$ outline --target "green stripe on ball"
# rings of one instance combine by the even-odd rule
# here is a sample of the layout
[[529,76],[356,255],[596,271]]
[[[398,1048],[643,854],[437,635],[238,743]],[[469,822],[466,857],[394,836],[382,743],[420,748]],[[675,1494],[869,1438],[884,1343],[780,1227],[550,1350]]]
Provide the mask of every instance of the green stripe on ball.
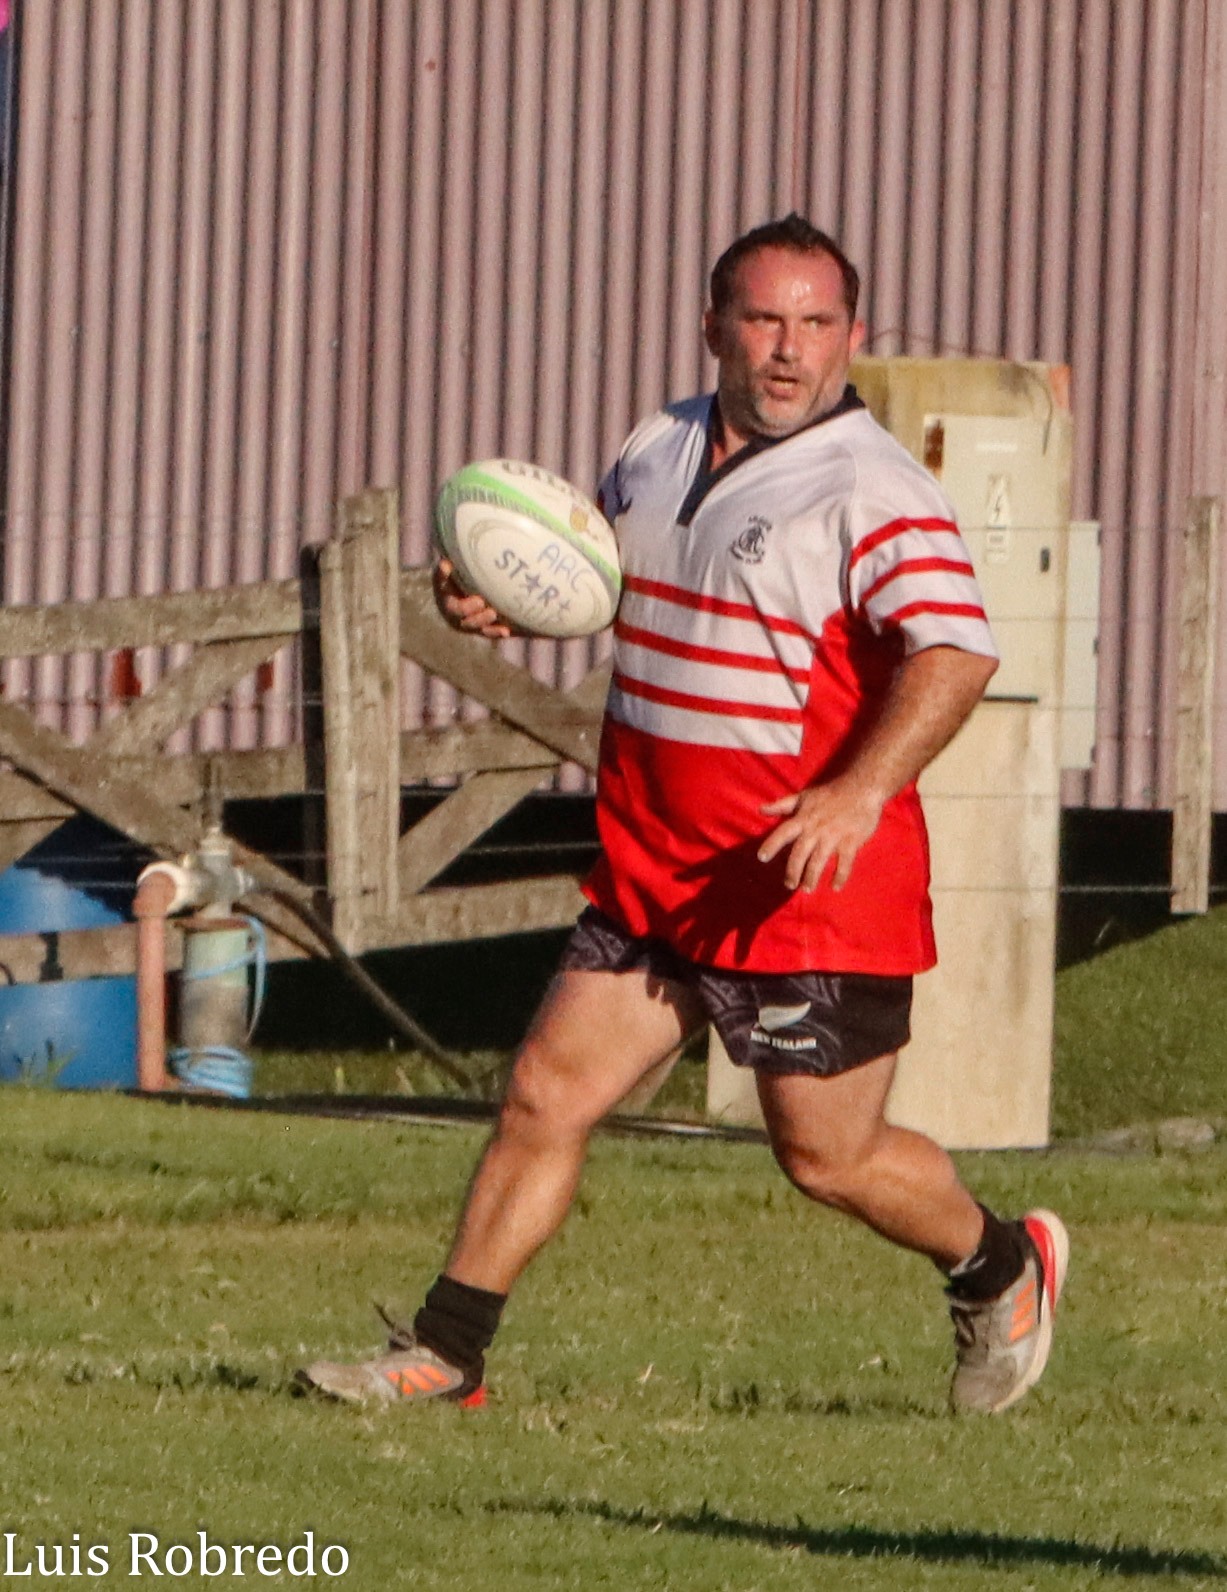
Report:
[[621,571],[606,559],[600,550],[568,524],[546,511],[534,500],[499,478],[470,467],[460,471],[446,484],[440,497],[436,517],[441,539],[443,539],[445,522],[453,520],[456,506],[473,500],[486,505],[501,506],[530,518],[564,540],[593,565],[607,584],[616,592],[621,588]]

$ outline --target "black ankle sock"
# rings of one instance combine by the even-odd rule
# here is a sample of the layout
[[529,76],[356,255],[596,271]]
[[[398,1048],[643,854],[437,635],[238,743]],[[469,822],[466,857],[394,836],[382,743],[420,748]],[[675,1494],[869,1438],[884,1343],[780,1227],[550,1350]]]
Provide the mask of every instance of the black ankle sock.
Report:
[[484,1373],[484,1353],[495,1336],[507,1296],[465,1285],[443,1274],[435,1280],[414,1320],[413,1329],[417,1339],[444,1359],[481,1380]]
[[1025,1261],[1027,1239],[1022,1222],[1004,1222],[981,1204],[984,1221],[984,1230],[977,1250],[949,1274],[949,1291],[957,1297],[975,1301],[992,1299],[999,1295],[1021,1275]]

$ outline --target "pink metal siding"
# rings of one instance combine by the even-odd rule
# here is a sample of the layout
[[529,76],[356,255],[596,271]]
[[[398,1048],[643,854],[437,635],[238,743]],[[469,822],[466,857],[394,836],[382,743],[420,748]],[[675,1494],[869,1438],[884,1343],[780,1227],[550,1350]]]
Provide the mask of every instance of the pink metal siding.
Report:
[[[1214,0],[410,0],[21,0],[4,596],[11,602],[221,584],[294,572],[300,548],[329,534],[336,497],[363,484],[401,484],[406,562],[427,557],[430,504],[439,481],[465,460],[501,452],[531,457],[591,486],[638,415],[711,379],[697,326],[712,258],[739,229],[796,205],[841,237],[863,268],[874,353],[981,353],[1072,364],[1076,439],[1075,513],[1105,525],[1099,743],[1093,775],[1069,781],[1070,799],[1142,807],[1169,801],[1178,544],[1189,494],[1225,491],[1227,430],[1227,20]],[[5,687],[83,736],[96,721],[111,673],[88,658],[7,665]],[[293,735],[294,660],[287,651],[263,691],[253,683],[203,721],[201,744],[279,743]],[[511,645],[545,679],[577,681],[601,645]],[[470,707],[406,666],[407,719],[436,723]],[[1217,737],[1220,805],[1227,805],[1227,722]],[[166,660],[138,659],[146,685]]]

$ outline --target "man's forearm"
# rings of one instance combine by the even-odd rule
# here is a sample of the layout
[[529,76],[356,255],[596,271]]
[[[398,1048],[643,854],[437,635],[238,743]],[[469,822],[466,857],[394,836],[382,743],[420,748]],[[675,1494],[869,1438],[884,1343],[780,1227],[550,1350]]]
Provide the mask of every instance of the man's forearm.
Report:
[[996,660],[942,645],[917,652],[900,663],[878,720],[840,778],[870,791],[883,804],[913,781],[951,740],[978,702],[997,667]]
[[953,737],[981,696],[997,665],[994,660],[946,646],[915,653],[898,667],[880,715],[849,763],[839,772],[803,790],[763,806],[764,815],[781,819],[758,849],[759,861],[769,862],[786,849],[785,881],[790,888],[815,889],[832,863],[831,885],[837,890],[846,883],[857,854],[877,828],[885,804],[914,779]]

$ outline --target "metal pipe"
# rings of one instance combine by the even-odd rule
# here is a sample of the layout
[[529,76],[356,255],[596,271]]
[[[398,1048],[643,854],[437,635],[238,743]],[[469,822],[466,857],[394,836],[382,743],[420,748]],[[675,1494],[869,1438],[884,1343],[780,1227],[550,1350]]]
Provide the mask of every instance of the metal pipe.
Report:
[[156,865],[142,874],[134,900],[134,912],[137,922],[137,1087],[141,1092],[158,1093],[167,1089],[166,1057],[165,922],[178,888],[171,865]]
[[206,836],[198,853],[182,862],[158,861],[145,868],[139,876],[134,902],[137,931],[137,1087],[143,1092],[160,1092],[172,1086],[167,1074],[165,921],[172,913],[217,900],[227,912],[234,897],[251,886],[245,871],[232,868],[228,846],[218,846],[213,836]]

